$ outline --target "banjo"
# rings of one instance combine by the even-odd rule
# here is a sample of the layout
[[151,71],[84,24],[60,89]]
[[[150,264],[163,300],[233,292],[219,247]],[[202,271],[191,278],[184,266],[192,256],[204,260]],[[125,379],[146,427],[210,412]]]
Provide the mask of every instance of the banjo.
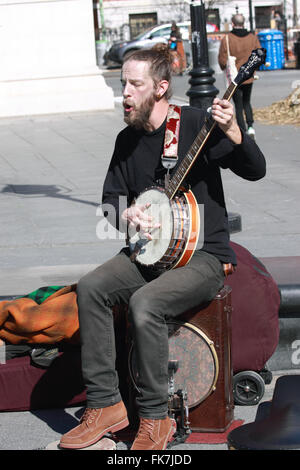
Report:
[[[186,190],[182,185],[203,147],[216,125],[216,121],[208,114],[200,131],[172,177],[167,180],[165,187],[154,186],[144,190],[135,201],[136,205],[147,206],[145,212],[152,217],[155,226],[160,226],[151,230],[152,240],[145,238],[142,233],[135,230],[133,234],[129,233],[129,245],[131,253],[131,260],[160,271],[172,269],[186,265],[190,260],[196,248],[199,238],[201,219],[198,205],[195,197],[190,189]],[[253,75],[254,71],[261,65],[265,63],[266,55],[266,49],[261,48],[253,50],[248,60],[240,69],[236,77],[230,84],[222,99],[230,100],[238,86]],[[178,112],[178,107],[173,106],[173,112]],[[167,168],[173,168],[172,164]],[[179,114],[177,121],[181,118]]]

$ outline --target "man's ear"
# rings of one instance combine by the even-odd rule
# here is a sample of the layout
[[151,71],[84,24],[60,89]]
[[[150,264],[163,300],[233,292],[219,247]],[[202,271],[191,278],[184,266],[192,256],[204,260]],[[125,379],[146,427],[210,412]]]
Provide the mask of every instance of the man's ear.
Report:
[[156,95],[156,96],[158,100],[163,97],[167,90],[168,90],[169,86],[169,82],[166,80],[161,80],[157,86]]

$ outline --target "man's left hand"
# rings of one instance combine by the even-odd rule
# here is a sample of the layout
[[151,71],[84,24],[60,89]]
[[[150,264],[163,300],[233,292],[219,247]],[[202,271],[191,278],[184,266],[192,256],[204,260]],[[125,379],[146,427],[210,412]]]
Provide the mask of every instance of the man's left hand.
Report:
[[212,105],[212,115],[213,119],[217,122],[219,126],[230,140],[235,144],[240,144],[242,141],[242,135],[239,127],[236,121],[234,112],[234,108],[232,104],[228,101],[215,98]]

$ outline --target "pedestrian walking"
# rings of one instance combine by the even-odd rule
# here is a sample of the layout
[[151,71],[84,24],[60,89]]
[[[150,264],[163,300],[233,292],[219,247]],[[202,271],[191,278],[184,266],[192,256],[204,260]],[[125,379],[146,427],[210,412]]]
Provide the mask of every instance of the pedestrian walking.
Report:
[[[237,14],[232,17],[232,30],[228,35],[228,51],[226,36],[222,39],[220,46],[218,59],[221,69],[224,70],[226,66],[228,55],[235,57],[237,70],[247,61],[253,49],[260,48],[261,46],[258,37],[254,34],[250,32],[244,27],[245,19],[242,14]],[[255,138],[255,131],[253,125],[254,121],[251,103],[251,96],[254,78],[252,77],[245,81],[236,91],[233,97],[233,100],[235,105],[236,117],[239,127],[248,133],[251,137]]]
[[171,26],[171,30],[170,37],[168,42],[169,46],[174,58],[173,64],[174,72],[180,75],[182,75],[186,68],[186,57],[180,29],[174,21],[173,21]]

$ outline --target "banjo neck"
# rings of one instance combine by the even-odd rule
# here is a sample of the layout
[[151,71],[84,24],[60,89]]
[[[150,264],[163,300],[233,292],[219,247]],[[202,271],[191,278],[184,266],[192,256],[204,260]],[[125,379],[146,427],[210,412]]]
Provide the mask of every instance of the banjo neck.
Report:
[[[179,166],[175,173],[170,180],[168,186],[166,190],[166,195],[171,199],[173,198],[187,175],[195,162],[208,138],[216,125],[216,121],[215,121],[210,114],[205,120],[204,124],[201,129]],[[224,94],[222,99],[230,100],[238,86],[233,80],[227,89]]]
[[[212,131],[216,125],[216,121],[210,115],[206,117],[204,124],[201,129],[186,155],[180,164],[174,175],[170,178],[169,183],[166,189],[166,193],[169,199],[173,199],[175,195],[194,163]],[[267,51],[263,48],[259,48],[254,50],[253,50],[245,64],[241,66],[236,77],[230,84],[224,94],[223,99],[229,101],[240,84],[252,77],[255,70],[265,63]]]

